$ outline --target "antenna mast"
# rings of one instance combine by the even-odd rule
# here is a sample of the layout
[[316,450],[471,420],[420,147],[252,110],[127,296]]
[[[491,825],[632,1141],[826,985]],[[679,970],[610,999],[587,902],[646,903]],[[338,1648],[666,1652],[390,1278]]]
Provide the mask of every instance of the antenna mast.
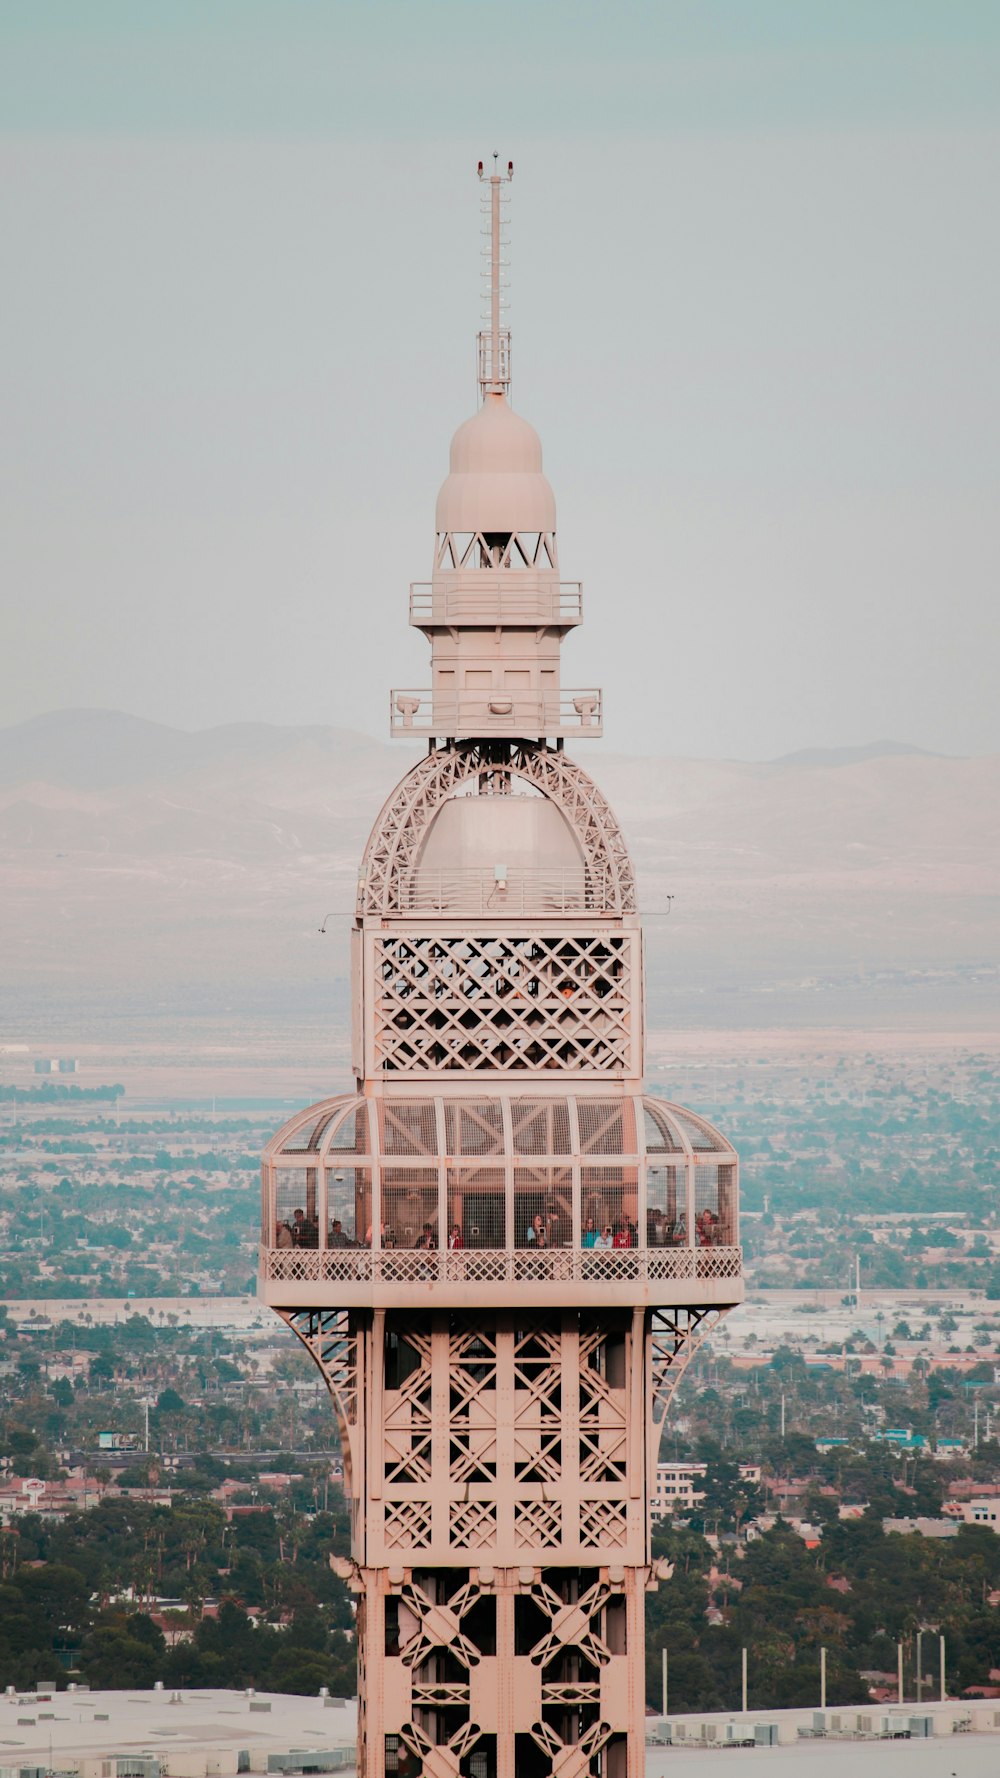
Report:
[[490,245],[481,255],[489,261],[489,329],[480,331],[478,338],[478,378],[481,400],[489,394],[506,395],[510,386],[510,331],[502,327],[503,250],[506,245],[504,209],[510,202],[503,190],[513,179],[513,162],[508,162],[506,174],[499,173],[498,154],[493,152],[493,173],[485,175],[483,161],[478,162],[478,176],[484,187],[483,213],[488,225],[482,231],[484,238],[488,236]]

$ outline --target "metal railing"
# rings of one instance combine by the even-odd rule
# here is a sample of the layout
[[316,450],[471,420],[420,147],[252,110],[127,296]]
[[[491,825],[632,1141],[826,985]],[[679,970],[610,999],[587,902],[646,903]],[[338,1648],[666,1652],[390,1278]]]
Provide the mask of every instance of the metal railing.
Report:
[[582,582],[558,582],[552,570],[510,569],[499,572],[448,570],[429,583],[410,583],[409,620],[413,625],[573,625],[582,621]]
[[390,727],[392,736],[417,734],[456,735],[554,736],[569,733],[599,737],[603,730],[602,692],[597,688],[567,689],[551,697],[541,693],[514,695],[498,687],[452,694],[426,689],[393,689],[390,693]]
[[481,330],[477,337],[478,379],[482,388],[504,389],[509,385],[511,378],[511,330],[503,328],[496,335],[494,363],[494,338],[490,329]]
[[583,867],[567,867],[561,870],[513,869],[500,875],[500,868],[437,870],[422,866],[400,889],[400,911],[418,913],[455,912],[491,916],[590,911],[603,907],[603,903],[594,892]]
[[273,1282],[316,1282],[354,1284],[406,1285],[410,1283],[508,1285],[537,1282],[600,1284],[739,1279],[742,1275],[742,1249],[736,1245],[698,1249],[588,1249],[554,1248],[540,1252],[531,1249],[397,1250],[374,1252],[366,1248],[323,1250],[261,1247],[262,1277]]

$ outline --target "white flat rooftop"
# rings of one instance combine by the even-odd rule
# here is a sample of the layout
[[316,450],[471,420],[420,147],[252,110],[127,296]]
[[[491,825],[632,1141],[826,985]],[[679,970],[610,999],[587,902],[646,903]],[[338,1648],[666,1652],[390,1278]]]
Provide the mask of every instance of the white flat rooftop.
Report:
[[[813,1741],[743,1749],[721,1748],[646,1748],[646,1778],[733,1778],[789,1778],[996,1778],[1000,1768],[1000,1735],[960,1735],[943,1740],[935,1739],[876,1741]],[[762,1713],[761,1720],[773,1720],[773,1713]]]
[[[750,1710],[745,1714],[711,1713],[670,1717],[675,1739],[670,1746],[646,1744],[645,1778],[722,1778],[819,1778],[996,1778],[1000,1770],[1000,1700],[950,1700],[943,1702],[853,1705],[826,1711],[826,1732],[822,1738],[812,1738],[818,1714],[808,1709]],[[777,1727],[777,1744],[753,1746],[723,1744],[728,1724],[751,1736],[757,1724]],[[932,1718],[934,1732],[926,1737],[882,1738],[887,1725],[901,1735],[911,1728],[911,1719]],[[647,1718],[647,1737],[663,1736],[662,1718]],[[870,1726],[861,1736],[853,1733],[862,1715]],[[714,1737],[714,1745],[701,1739],[706,1730]]]
[[357,1701],[292,1695],[221,1690],[183,1691],[176,1703],[170,1690],[157,1691],[102,1691],[0,1696],[0,1767],[39,1764],[70,1770],[78,1758],[148,1753],[167,1761],[171,1753],[247,1751],[254,1757],[251,1770],[266,1771],[266,1754],[311,1748],[324,1750],[356,1745]]
[[[268,1754],[355,1747],[357,1702],[280,1694],[208,1690],[182,1692],[177,1703],[169,1691],[120,1691],[0,1695],[0,1767],[39,1764],[70,1771],[81,1758],[150,1754],[169,1765],[170,1755],[249,1752],[252,1772],[266,1772]],[[972,1705],[922,1706],[923,1714],[942,1717],[939,1734],[930,1740],[800,1740],[796,1728],[813,1720],[811,1711],[752,1711],[740,1719],[718,1715],[674,1722],[778,1722],[784,1744],[744,1749],[700,1746],[646,1747],[646,1778],[666,1778],[689,1769],[704,1778],[740,1772],[765,1778],[773,1771],[806,1778],[995,1778],[1000,1768],[1000,1732],[982,1732],[997,1706],[991,1701]],[[950,1733],[952,1718],[972,1716],[971,1733]],[[886,1706],[868,1706],[873,1716],[886,1714]],[[658,1731],[657,1719],[647,1719],[647,1733]],[[900,1714],[917,1714],[917,1706],[910,1703]]]

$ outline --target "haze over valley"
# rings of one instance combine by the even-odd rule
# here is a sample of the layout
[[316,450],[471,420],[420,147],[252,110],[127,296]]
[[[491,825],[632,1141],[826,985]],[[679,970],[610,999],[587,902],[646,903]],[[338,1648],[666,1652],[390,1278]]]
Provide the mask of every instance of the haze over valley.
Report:
[[[190,733],[112,711],[64,711],[0,730],[0,879],[7,921],[8,1038],[56,1027],[67,1036],[80,1016],[98,1034],[126,1008],[165,1021],[228,1013],[271,1020],[316,1014],[344,1024],[347,941],[358,863],[376,809],[417,754],[335,727],[239,724]],[[998,1003],[1000,939],[1000,758],[946,758],[888,742],[842,752],[816,751],[765,763],[623,756],[576,749],[609,796],[632,848],[647,925],[647,977],[652,1026],[984,1029]]]

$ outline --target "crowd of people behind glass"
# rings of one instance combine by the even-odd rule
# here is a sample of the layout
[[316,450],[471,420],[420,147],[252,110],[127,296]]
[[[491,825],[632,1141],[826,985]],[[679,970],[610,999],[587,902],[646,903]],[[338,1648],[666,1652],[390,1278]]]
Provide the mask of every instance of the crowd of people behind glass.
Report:
[[[588,1215],[581,1230],[581,1246],[585,1249],[627,1249],[639,1246],[637,1225],[625,1211],[612,1220]],[[279,1248],[319,1248],[319,1223],[300,1206],[289,1220],[277,1222],[275,1245]],[[517,1246],[536,1250],[572,1244],[558,1237],[559,1214],[553,1211],[547,1216],[539,1212],[518,1231]],[[646,1211],[646,1247],[674,1247],[687,1245],[685,1219],[670,1219],[657,1209]],[[439,1243],[435,1226],[426,1220],[416,1238],[399,1241],[392,1227],[383,1223],[381,1230],[382,1250],[408,1247],[418,1250],[438,1250]],[[718,1246],[723,1232],[718,1218],[712,1210],[705,1207],[695,1220],[695,1246],[704,1247]],[[372,1227],[368,1228],[363,1240],[353,1240],[337,1218],[330,1224],[326,1248],[372,1248]],[[466,1244],[460,1223],[450,1225],[446,1246],[451,1251],[463,1249]],[[503,1245],[495,1241],[483,1242],[479,1228],[473,1229],[471,1245]]]

